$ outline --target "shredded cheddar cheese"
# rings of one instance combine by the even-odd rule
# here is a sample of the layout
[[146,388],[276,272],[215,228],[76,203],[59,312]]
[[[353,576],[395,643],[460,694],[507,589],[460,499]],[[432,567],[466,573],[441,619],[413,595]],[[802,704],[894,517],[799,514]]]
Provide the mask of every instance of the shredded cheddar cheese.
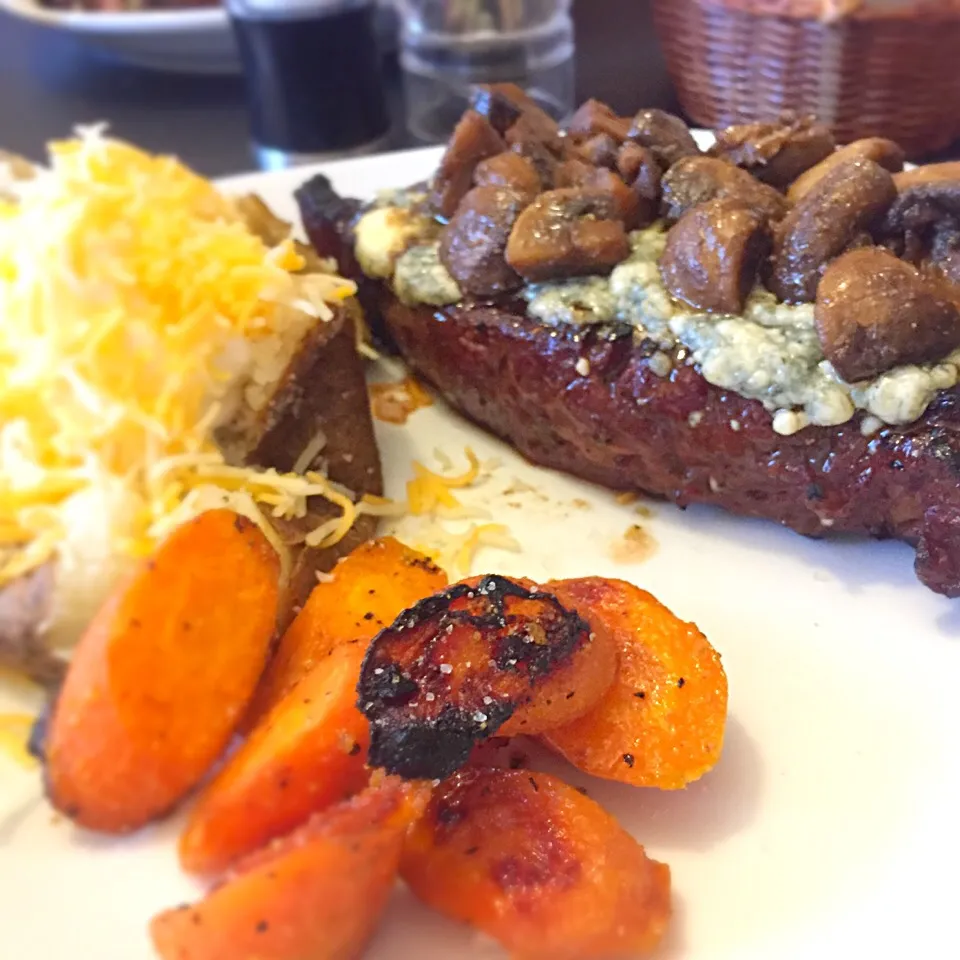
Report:
[[299,340],[311,325],[331,317],[329,305],[356,292],[350,281],[326,274],[295,274],[305,263],[289,239],[271,247],[248,229],[235,203],[172,158],[152,156],[91,128],[50,147],[50,166],[19,186],[16,201],[0,199],[0,585],[64,553],[65,545],[102,504],[105,530],[116,549],[133,556],[147,551],[172,526],[223,498],[268,530],[267,516],[303,517],[308,496],[324,496],[343,509],[340,517],[311,534],[310,543],[323,547],[343,536],[357,516],[353,499],[317,473],[298,476],[227,465],[212,438],[230,403],[251,402],[252,392],[239,400],[230,390],[246,376],[251,382],[265,352]]
[[[468,469],[457,474],[435,472],[418,460],[412,463],[414,477],[406,484],[407,501],[393,501],[380,497],[365,496],[357,506],[357,512],[391,518],[395,525],[394,533],[453,574],[459,576],[470,573],[476,554],[485,547],[517,552],[521,547],[504,525],[492,523],[471,524],[463,531],[454,531],[444,521],[486,517],[486,511],[463,504],[453,491],[473,487],[485,480],[496,466],[494,460],[482,464],[471,448],[465,448]],[[452,469],[450,458],[440,449],[434,455],[446,471]],[[407,523],[411,519],[420,521],[415,527]]]
[[35,718],[27,714],[8,714],[0,714],[0,752],[4,753],[23,767],[31,767],[36,765],[36,760],[28,753],[27,744]]

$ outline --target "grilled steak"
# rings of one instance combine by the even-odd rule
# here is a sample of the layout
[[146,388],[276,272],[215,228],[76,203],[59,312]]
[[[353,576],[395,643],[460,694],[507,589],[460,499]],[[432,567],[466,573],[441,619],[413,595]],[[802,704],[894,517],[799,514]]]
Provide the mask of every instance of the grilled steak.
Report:
[[917,546],[916,575],[930,588],[951,597],[960,596],[960,389],[943,392],[917,423],[865,438],[855,420],[841,427],[810,427],[785,438],[772,431],[770,415],[760,403],[708,384],[694,366],[678,361],[666,377],[655,371],[661,355],[655,345],[634,343],[631,331],[583,334],[581,329],[552,330],[525,316],[523,307],[479,306],[434,309],[404,306],[384,289],[381,301],[383,324],[404,357],[466,415],[514,445],[528,459],[616,489],[638,489],[682,505],[712,503],[738,514],[771,519],[810,537],[842,532],[903,539]]
[[[960,598],[960,384],[946,375],[932,403],[884,424],[859,397],[864,385],[845,385],[839,412],[798,414],[796,426],[785,430],[762,402],[708,381],[691,348],[678,339],[673,347],[614,312],[599,322],[540,322],[529,310],[523,291],[449,298],[449,285],[437,284],[436,299],[416,303],[396,277],[369,279],[360,274],[354,232],[359,205],[344,203],[318,180],[299,193],[306,229],[322,254],[335,256],[357,277],[371,326],[464,414],[515,446],[527,459],[615,489],[640,490],[680,505],[707,502],[743,515],[771,519],[812,538],[841,533],[901,539],[917,547],[916,574],[933,591]],[[949,315],[960,299],[927,228],[904,239],[905,224],[883,214],[898,195],[886,171],[867,158],[846,177],[840,164],[825,178],[793,208],[785,197],[786,223],[827,223],[836,235],[806,266],[800,295],[783,298],[808,305],[783,309],[817,311],[820,358],[844,360],[866,334],[884,339],[870,374],[897,376],[917,337],[932,335],[901,289],[871,276],[863,279],[885,317],[884,325],[858,315],[859,301],[819,292],[821,275],[847,251],[873,246],[874,253],[857,253],[857,263],[885,265],[909,247],[917,302],[938,302]],[[635,254],[617,253],[587,237],[586,229],[632,230],[629,213],[617,201],[628,176],[601,202],[596,184],[543,191],[514,222],[504,260],[529,282],[588,274],[600,280]],[[584,120],[584,130],[545,144],[560,170],[585,163],[598,130]],[[770,212],[757,210],[757,231],[768,222],[777,240],[771,260],[760,266],[761,279],[774,289],[791,233]],[[706,290],[723,280],[722,257],[683,260],[684,279]],[[666,292],[675,298],[678,233],[658,262]],[[704,329],[730,320],[728,298],[714,306],[709,296],[698,319]],[[607,122],[600,134],[617,140],[624,155],[635,149],[628,124]],[[773,316],[756,328],[803,338],[809,328],[793,326],[795,314],[786,322]],[[854,203],[844,199],[868,173],[879,185]],[[691,160],[657,155],[668,172]],[[411,250],[419,264],[431,264],[428,245]],[[511,252],[534,244],[533,266]],[[713,194],[690,201],[704,217]],[[781,412],[789,416],[806,401],[788,400]],[[549,232],[526,223],[552,216]],[[597,208],[584,221],[583,193]],[[529,153],[538,145],[506,139]],[[415,215],[431,215],[429,198]],[[611,119],[594,104],[590,116]],[[810,376],[822,367],[814,356]],[[579,257],[572,271],[570,247]]]

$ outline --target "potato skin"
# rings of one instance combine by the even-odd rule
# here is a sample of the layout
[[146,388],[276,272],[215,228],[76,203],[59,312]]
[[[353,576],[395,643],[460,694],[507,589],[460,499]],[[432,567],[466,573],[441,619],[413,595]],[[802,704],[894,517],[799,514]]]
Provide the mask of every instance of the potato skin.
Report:
[[0,587],[0,668],[21,673],[46,689],[56,689],[66,673],[67,662],[47,647],[41,628],[51,612],[55,584],[54,563],[49,562]]
[[208,511],[176,529],[114,592],[92,622],[77,647],[54,709],[46,742],[46,788],[54,807],[82,826],[111,833],[129,832],[168,812],[201,779],[226,746],[250,700],[265,665],[279,607],[279,559],[254,523],[227,510]]
[[400,863],[403,878],[420,900],[450,917],[472,925],[498,940],[513,957],[522,960],[592,960],[598,958],[635,956],[652,950],[660,940],[670,918],[670,869],[647,858],[641,846],[596,803],[554,777],[538,773],[475,767],[460,771],[437,789],[424,817],[411,828]]
[[618,677],[593,709],[568,725],[545,733],[546,743],[580,769],[593,775],[639,786],[679,789],[702,776],[718,762],[722,749],[727,711],[727,680],[719,656],[695,625],[682,622],[648,593],[627,582],[600,578],[586,578],[549,583],[545,589],[561,591],[582,615],[607,625],[619,647]]
[[[290,472],[312,440],[322,434],[326,443],[306,469],[321,469],[329,478],[357,494],[382,494],[382,475],[366,384],[364,361],[356,349],[359,306],[352,300],[336,308],[332,319],[317,324],[306,336],[279,381],[270,402],[256,418],[244,417],[220,431],[217,439],[230,460]],[[293,609],[304,602],[316,583],[315,572],[325,571],[376,533],[377,518],[362,515],[341,541],[329,548],[307,547],[302,541],[310,530],[339,514],[339,508],[319,496],[310,500],[305,517],[278,521],[275,526],[294,557],[290,581],[283,608],[283,627],[293,618]]]

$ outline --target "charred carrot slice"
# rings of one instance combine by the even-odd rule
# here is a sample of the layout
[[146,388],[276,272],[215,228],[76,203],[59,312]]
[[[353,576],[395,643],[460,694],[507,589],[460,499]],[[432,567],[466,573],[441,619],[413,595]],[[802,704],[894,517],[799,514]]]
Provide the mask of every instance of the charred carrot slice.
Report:
[[395,880],[403,838],[410,823],[420,814],[428,796],[427,788],[387,779],[342,805],[315,815],[303,827],[243,860],[231,876],[199,903],[169,910],[154,917],[150,928],[154,945],[163,960],[352,960],[360,956],[379,919]]
[[202,777],[224,749],[247,705],[263,670],[277,617],[279,564],[276,553],[255,524],[228,510],[206,512],[176,529],[116,591],[94,619],[76,649],[50,722],[46,748],[46,785],[52,804],[80,825],[107,832],[128,832],[169,811]]
[[[618,650],[616,641],[604,624],[586,621],[590,632],[586,642],[577,646],[570,656],[555,663],[547,675],[537,677],[531,686],[528,699],[520,704],[497,732],[500,736],[535,735],[567,724],[590,710],[611,685],[617,670]],[[517,578],[512,581],[529,591],[544,590],[527,578]],[[473,586],[478,585],[484,578],[476,577],[461,582]],[[556,598],[571,610],[561,594],[555,593]]]
[[388,537],[361,545],[336,565],[329,581],[320,582],[313,590],[302,610],[285,633],[256,695],[246,724],[248,728],[280,701],[305,674],[337,645],[354,641],[369,641],[379,630],[388,625],[406,608],[447,585],[446,575],[425,556]]
[[620,656],[617,678],[594,709],[568,725],[545,733],[545,742],[579,768],[593,775],[641,786],[680,789],[715,766],[721,754],[727,711],[727,680],[719,656],[696,626],[680,620],[648,593],[625,581],[594,578],[553,582],[547,586],[593,623],[603,623],[617,640]]
[[647,858],[642,847],[596,803],[556,778],[544,774],[470,767],[459,772],[438,788],[424,816],[412,829],[404,848],[400,873],[419,899],[451,918],[465,922],[495,938],[518,960],[592,960],[598,958],[635,956],[653,949],[662,937],[670,916],[670,869]]
[[525,707],[531,719],[543,721],[542,710],[549,707],[538,695],[558,676],[566,676],[582,654],[587,658],[594,641],[589,624],[550,594],[504,577],[488,576],[480,580],[458,584],[415,605],[374,638],[364,663],[358,688],[360,708],[371,722],[370,764],[411,779],[445,778],[466,762],[474,745],[497,732],[512,717],[522,720]]
[[338,647],[310,671],[266,716],[201,795],[190,816],[179,846],[181,864],[188,872],[207,873],[220,871],[243,855],[302,824],[312,814],[360,790],[370,777],[366,764],[369,726],[356,707],[356,687],[365,648],[357,644]]

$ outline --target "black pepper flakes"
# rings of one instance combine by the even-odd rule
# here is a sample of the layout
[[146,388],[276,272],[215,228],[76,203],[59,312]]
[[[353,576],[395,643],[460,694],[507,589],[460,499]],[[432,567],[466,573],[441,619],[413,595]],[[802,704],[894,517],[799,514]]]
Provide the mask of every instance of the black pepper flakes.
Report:
[[265,933],[269,928],[269,923],[265,920],[260,920],[256,925],[255,929],[257,933]]
[[528,780],[535,792],[539,792],[539,788],[537,783],[535,779],[532,776],[528,778]]
[[374,613],[372,612],[368,612],[364,614],[363,618],[365,621],[369,621],[373,619],[374,619]]
[[588,792],[586,788],[581,786],[575,787],[577,792],[584,796],[589,796]]
[[635,759],[633,755],[629,753],[624,753],[622,757],[623,761],[629,768],[633,768],[635,763]]
[[465,854],[469,856],[475,855],[479,850],[479,846],[474,845],[470,847],[465,850]]
[[567,700],[572,699],[575,695],[575,691],[571,691],[566,694],[565,700],[566,698]]
[[349,756],[355,756],[359,754],[362,748],[359,742],[355,742],[351,748],[349,752]]
[[640,699],[645,699],[645,691],[638,691],[634,693],[634,697]]
[[686,678],[680,677],[677,683],[678,688],[682,689],[684,687],[685,683],[685,679]]

